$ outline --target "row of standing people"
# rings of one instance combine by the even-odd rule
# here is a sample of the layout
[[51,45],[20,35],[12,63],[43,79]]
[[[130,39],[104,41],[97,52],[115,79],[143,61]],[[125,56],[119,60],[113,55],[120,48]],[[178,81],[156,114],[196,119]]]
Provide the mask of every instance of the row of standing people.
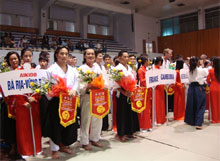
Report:
[[[16,107],[16,111],[15,114],[16,120],[10,120],[14,126],[7,126],[6,134],[14,134],[7,140],[11,141],[12,147],[12,153],[16,151],[16,145],[17,143],[18,153],[22,155],[33,155],[33,150],[29,113],[28,109],[31,105],[33,110],[32,114],[33,116],[36,147],[37,152],[41,152],[41,128],[44,135],[50,137],[51,150],[53,151],[52,156],[55,159],[59,158],[58,150],[71,154],[72,152],[69,146],[77,140],[77,123],[72,124],[65,128],[60,125],[60,120],[58,112],[59,102],[59,98],[56,97],[50,98],[48,107],[47,105],[46,119],[41,123],[42,116],[40,116],[40,99],[38,96],[32,97],[10,96],[6,102],[7,105]],[[71,87],[74,96],[78,91],[81,97],[81,118],[80,122],[81,126],[80,139],[82,146],[85,150],[91,150],[90,143],[95,146],[102,147],[99,141],[101,133],[102,124],[102,120],[94,117],[90,115],[89,89],[94,88],[89,85],[78,82],[76,71],[71,67],[67,63],[69,52],[68,48],[64,47],[58,47],[54,54],[55,63],[49,67],[48,72],[52,75],[56,75],[67,79],[67,86]],[[129,137],[134,138],[134,133],[139,130],[139,128],[147,129],[151,128],[151,122],[152,92],[149,88],[147,96],[147,107],[142,114],[137,114],[131,110],[131,106],[127,101],[127,97],[131,97],[131,93],[119,88],[116,93],[115,102],[117,104],[116,113],[117,135],[120,141],[125,142]],[[84,53],[84,64],[80,67],[85,72],[89,70],[99,74],[103,73],[105,70],[98,60],[96,64],[94,60],[102,59],[101,55],[97,53],[95,57],[94,49],[87,49]],[[198,111],[192,108],[197,107],[198,103],[194,106],[194,101],[187,100],[186,114],[185,121],[186,122],[192,125],[201,126],[202,121],[204,103],[203,101],[199,101]],[[198,99],[191,96],[203,98],[198,93],[198,88],[201,92],[204,87],[200,85],[205,82],[199,82],[202,75],[199,73],[200,69],[196,67],[194,68],[190,68],[190,83],[189,92],[187,98],[195,100]],[[158,86],[156,89],[156,113],[157,123],[162,125],[165,121],[165,113],[164,90],[164,86]],[[130,75],[135,78],[134,72],[128,64],[129,56],[127,52],[123,51],[118,54],[119,62],[115,69],[122,70],[126,75]],[[217,68],[213,65],[214,69],[210,73],[207,80],[211,83],[211,91],[215,90],[213,97],[219,95],[219,90],[217,91],[215,87],[219,87],[219,77],[216,76]],[[138,74],[140,82],[140,86],[146,87],[145,74],[149,62],[146,57],[142,57],[142,67],[138,70]],[[10,66],[12,71],[19,68],[20,58],[18,54],[11,52],[6,56],[8,65]],[[180,91],[175,95],[177,104],[179,104],[179,101],[183,101],[184,92],[177,72],[177,80],[176,88]],[[31,63],[33,54],[30,49],[24,49],[21,53],[21,58],[24,63]],[[155,68],[159,68],[163,63],[163,59],[158,57],[155,61]],[[185,112],[184,107],[179,107],[178,105],[177,110],[181,109],[181,116],[175,116],[178,118],[182,118]],[[217,116],[219,120],[219,111],[212,110],[213,116]],[[195,66],[194,58],[191,59],[190,67]],[[213,107],[220,107],[217,103],[212,101]],[[105,87],[108,88],[108,81],[106,81]],[[26,133],[22,132],[24,127],[26,128]],[[197,88],[197,92],[193,94],[195,88]],[[214,80],[214,84],[210,82]]]

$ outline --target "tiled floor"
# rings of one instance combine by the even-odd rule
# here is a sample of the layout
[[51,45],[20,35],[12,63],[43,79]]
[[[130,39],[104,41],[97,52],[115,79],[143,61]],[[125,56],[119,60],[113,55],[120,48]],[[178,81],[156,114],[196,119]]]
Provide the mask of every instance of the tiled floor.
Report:
[[[92,151],[90,152],[83,150],[78,142],[72,145],[71,148],[73,151],[73,155],[68,155],[60,152],[61,160],[72,161],[220,161],[220,124],[208,124],[207,119],[204,124],[203,130],[196,130],[194,127],[186,125],[183,121],[175,121],[169,122],[169,125],[163,125],[155,128],[152,132],[138,133],[137,138],[124,143],[115,140],[113,131],[103,132],[102,139],[101,143],[105,146],[102,149],[94,147]],[[33,160],[45,161],[51,159],[50,154],[49,145],[43,144],[44,149],[44,153],[34,158],[28,158],[27,161],[35,161]],[[45,142],[49,139],[43,139],[43,142]]]

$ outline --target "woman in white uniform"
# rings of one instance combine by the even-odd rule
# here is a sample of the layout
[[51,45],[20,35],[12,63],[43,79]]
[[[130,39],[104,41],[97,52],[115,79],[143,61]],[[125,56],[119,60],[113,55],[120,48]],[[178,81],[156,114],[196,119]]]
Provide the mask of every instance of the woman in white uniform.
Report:
[[[80,142],[85,150],[90,150],[92,149],[89,143],[90,141],[93,146],[102,147],[102,144],[99,143],[100,135],[101,135],[102,123],[102,119],[95,118],[94,116],[91,116],[90,111],[90,94],[89,90],[91,89],[95,89],[95,88],[90,86],[89,84],[84,82],[80,82],[82,80],[79,80],[80,86],[79,91],[80,91],[81,111],[81,119],[80,138]],[[97,64],[93,64],[95,63],[95,53],[94,49],[89,48],[85,50],[84,55],[84,60],[83,65],[79,67],[83,72],[87,72],[88,71],[93,72],[97,74],[102,74],[102,72],[100,68]]]
[[[58,151],[59,150],[66,153],[71,154],[73,153],[69,147],[69,145],[73,144],[77,139],[77,127],[78,127],[76,122],[66,127],[65,127],[60,124],[59,109],[59,103],[60,101],[58,97],[53,97],[50,101],[48,107],[48,122],[46,126],[47,127],[46,132],[50,138],[51,147],[52,153],[52,157],[53,159],[57,159],[59,158]],[[62,47],[58,47],[55,51],[54,56],[55,63],[48,68],[48,72],[52,77],[57,76],[61,77],[66,79],[66,86],[70,88],[71,90],[71,95],[75,97],[78,87],[78,81],[75,73],[72,67],[67,64],[67,61],[69,53],[69,49],[64,46],[60,46]]]

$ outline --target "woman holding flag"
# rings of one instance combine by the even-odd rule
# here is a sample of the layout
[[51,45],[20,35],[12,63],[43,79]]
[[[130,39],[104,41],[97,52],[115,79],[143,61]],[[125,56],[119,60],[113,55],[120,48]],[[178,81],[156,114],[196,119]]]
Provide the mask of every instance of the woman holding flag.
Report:
[[[40,98],[38,94],[30,95],[32,94],[26,94],[24,95],[16,95],[16,131],[17,147],[18,153],[24,156],[36,155],[34,154],[36,153],[34,152],[39,153],[42,151],[41,144],[41,132],[40,113],[39,102],[38,102]],[[26,48],[21,51],[21,59],[23,62],[23,64],[27,64],[28,68],[31,68],[33,53],[31,49]],[[24,65],[17,69],[20,70],[24,70]],[[31,126],[31,115],[33,116],[32,117],[33,123],[33,127]],[[31,108],[32,114],[30,115],[30,109],[28,108]],[[34,132],[34,141],[33,139],[33,134]],[[35,148],[34,147],[34,143],[35,141]],[[25,132],[24,130],[25,127]],[[33,129],[33,133],[32,132]]]
[[[152,90],[150,87],[147,92],[147,98],[146,109],[139,114],[138,115],[139,122],[141,130],[149,130],[151,127],[151,117],[150,112],[152,108]],[[138,70],[138,76],[140,83],[140,87],[146,87],[146,80],[145,76],[147,69],[146,69],[149,64],[149,61],[147,57],[145,56],[141,56],[138,61],[139,64],[141,64],[141,66]]]
[[[156,96],[156,121],[157,125],[160,125],[166,122],[165,107],[165,102],[164,89],[164,85],[160,85],[156,86],[155,94]],[[159,70],[163,63],[163,61],[162,57],[159,56],[154,59],[154,65],[155,69],[158,69]]]
[[[98,118],[91,114],[90,110],[91,108],[91,104],[93,107],[91,92],[100,88],[96,87],[95,87],[91,85],[91,80],[97,77],[97,76],[101,78],[102,71],[99,66],[95,63],[95,53],[94,49],[89,48],[84,51],[84,59],[83,64],[79,69],[80,91],[81,117],[80,138],[80,143],[82,144],[82,148],[89,151],[93,149],[91,147],[89,143],[90,141],[93,146],[100,147],[100,148],[103,146],[99,141],[101,133],[102,125],[102,118]],[[105,86],[107,86],[106,82],[105,81]],[[104,87],[104,83],[103,81],[103,85]],[[82,76],[84,75],[85,77]]]
[[[125,142],[128,136],[130,138],[135,138],[134,133],[138,131],[139,131],[139,124],[137,115],[138,114],[131,110],[131,104],[128,103],[128,99],[131,97],[132,93],[131,91],[127,91],[123,88],[121,87],[117,89],[116,99],[117,103],[116,119],[117,129],[117,136],[121,142]],[[120,63],[117,65],[115,69],[120,71],[125,75],[123,76],[128,76],[132,78],[134,80],[136,80],[136,79],[133,74],[132,71],[131,67],[128,65],[129,57],[127,51],[120,51],[119,54],[118,53]],[[136,85],[136,81],[135,82]]]
[[68,57],[69,53],[69,49],[64,46],[58,46],[54,53],[54,59],[55,63],[48,68],[48,71],[50,75],[52,80],[55,79],[56,83],[49,94],[53,98],[49,101],[48,110],[48,116],[46,128],[46,133],[51,138],[50,142],[52,153],[52,159],[59,159],[60,157],[57,150],[59,150],[68,154],[73,154],[69,146],[74,143],[77,139],[77,130],[76,111],[76,101],[75,96],[78,89],[78,81],[75,73],[73,68],[67,64]]

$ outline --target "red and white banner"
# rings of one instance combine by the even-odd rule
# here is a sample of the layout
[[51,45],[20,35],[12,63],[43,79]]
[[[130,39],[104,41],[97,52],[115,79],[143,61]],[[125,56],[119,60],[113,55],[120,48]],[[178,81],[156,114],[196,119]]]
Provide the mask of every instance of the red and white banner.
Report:
[[60,93],[60,97],[59,110],[60,124],[65,127],[66,127],[72,124],[76,121],[77,107],[77,98],[76,96],[74,97],[69,96],[68,94]]
[[146,106],[147,92],[147,88],[143,87],[137,87],[133,93],[133,94],[130,100],[131,100],[131,104],[132,110],[138,113],[141,113],[144,109],[145,111]]
[[96,90],[91,90],[90,93],[90,109],[91,115],[97,118],[101,119],[103,118],[109,113],[110,101],[109,91],[104,89],[94,89]]

